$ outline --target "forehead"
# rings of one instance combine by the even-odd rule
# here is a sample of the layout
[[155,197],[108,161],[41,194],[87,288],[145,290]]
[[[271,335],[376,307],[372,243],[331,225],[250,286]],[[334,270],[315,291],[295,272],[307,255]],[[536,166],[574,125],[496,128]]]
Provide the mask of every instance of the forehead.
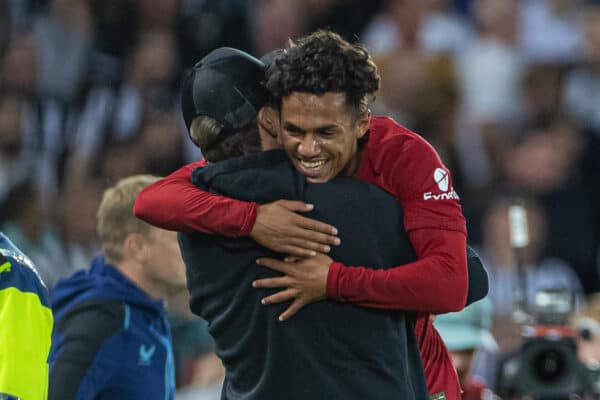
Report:
[[346,97],[344,93],[330,92],[321,95],[299,92],[295,92],[282,99],[281,117],[283,123],[289,122],[300,127],[314,127],[324,125],[346,125],[352,117],[346,105]]

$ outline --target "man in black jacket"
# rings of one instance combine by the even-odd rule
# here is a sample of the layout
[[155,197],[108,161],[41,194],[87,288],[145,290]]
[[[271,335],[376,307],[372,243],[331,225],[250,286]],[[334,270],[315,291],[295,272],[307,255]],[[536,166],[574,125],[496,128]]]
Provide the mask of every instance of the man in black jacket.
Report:
[[[264,307],[259,300],[270,292],[252,288],[253,280],[278,275],[256,264],[256,258],[278,256],[246,238],[233,239],[197,233],[180,235],[180,243],[187,268],[192,311],[209,321],[209,329],[215,340],[218,353],[227,369],[223,393],[225,399],[367,399],[427,399],[423,370],[409,313],[398,311],[375,311],[333,301],[321,301],[308,306],[287,322],[281,324],[276,317],[284,310],[283,305]],[[311,216],[339,227],[343,244],[331,250],[336,259],[386,267],[406,263],[416,258],[402,225],[402,212],[395,199],[374,186],[352,178],[337,178],[326,184],[310,184],[289,162],[283,151],[273,151],[217,163],[194,171],[193,181],[203,189],[246,200],[263,203],[282,198],[319,204]],[[392,237],[396,246],[390,246],[381,237]]]

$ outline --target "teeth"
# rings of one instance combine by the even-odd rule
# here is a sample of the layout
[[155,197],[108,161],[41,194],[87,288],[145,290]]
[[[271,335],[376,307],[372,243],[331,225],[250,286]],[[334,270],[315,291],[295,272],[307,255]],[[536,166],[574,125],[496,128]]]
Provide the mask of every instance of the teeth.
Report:
[[318,168],[325,164],[325,160],[322,160],[318,161],[311,162],[305,161],[300,161],[302,165],[302,166],[313,169]]

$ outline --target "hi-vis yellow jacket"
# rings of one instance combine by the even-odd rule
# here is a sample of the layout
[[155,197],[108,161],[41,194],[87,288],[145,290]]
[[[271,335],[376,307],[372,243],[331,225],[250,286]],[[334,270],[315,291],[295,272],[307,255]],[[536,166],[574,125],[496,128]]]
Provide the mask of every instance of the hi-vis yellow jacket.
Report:
[[16,398],[26,400],[46,400],[48,390],[48,358],[53,322],[53,318],[46,289],[33,264],[5,235],[0,232],[0,397]]

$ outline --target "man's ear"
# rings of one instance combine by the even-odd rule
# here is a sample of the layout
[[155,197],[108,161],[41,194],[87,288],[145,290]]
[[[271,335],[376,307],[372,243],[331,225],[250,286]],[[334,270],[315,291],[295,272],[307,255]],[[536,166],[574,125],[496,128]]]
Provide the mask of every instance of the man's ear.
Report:
[[277,123],[278,119],[276,115],[276,111],[271,107],[267,106],[263,106],[259,111],[257,118],[258,123],[260,127],[271,137],[276,138],[278,129],[277,128]]
[[143,263],[146,257],[146,242],[144,238],[139,234],[135,233],[131,233],[126,236],[123,246],[123,255],[127,258],[131,258]]
[[356,121],[356,135],[357,139],[360,139],[365,136],[369,129],[370,119],[371,118],[369,109],[364,111],[365,112],[360,113],[357,120]]

